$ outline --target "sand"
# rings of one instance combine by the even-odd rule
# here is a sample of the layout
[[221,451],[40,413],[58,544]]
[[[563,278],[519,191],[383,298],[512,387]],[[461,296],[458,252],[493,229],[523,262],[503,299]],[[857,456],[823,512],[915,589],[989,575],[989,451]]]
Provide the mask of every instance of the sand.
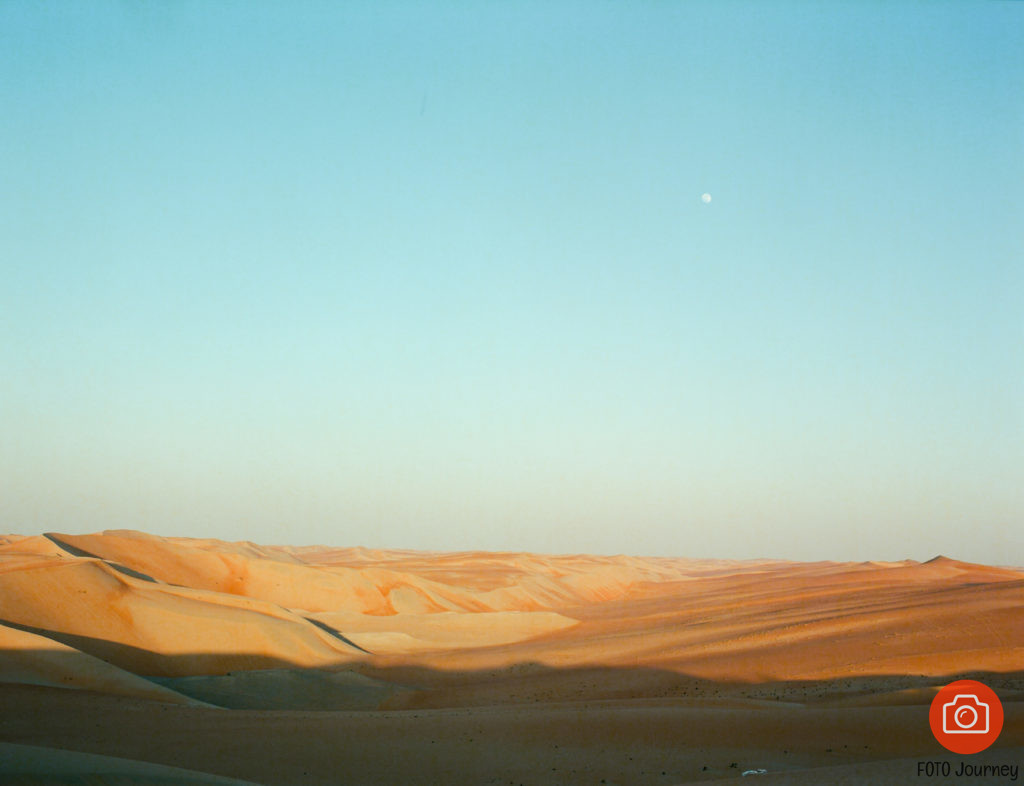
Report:
[[44,782],[53,786],[144,786],[252,786],[252,782],[220,777],[184,769],[106,756],[73,752],[55,748],[0,743],[3,782],[9,786]]
[[[1019,765],[1024,751],[1024,572],[945,559],[878,563],[739,562],[612,556],[421,552],[230,543],[121,532],[0,538],[0,742],[36,747],[0,760],[0,781],[20,782],[188,782],[205,774],[261,783],[561,783],[676,784],[739,778],[745,770],[766,769],[765,783],[915,783],[917,761],[949,757],[928,731],[928,705],[939,686],[966,675],[987,682],[1003,699],[1007,722],[996,745],[980,756],[949,759]],[[148,763],[191,771],[159,775],[129,772]],[[98,766],[107,780],[75,781]],[[86,753],[106,759],[61,756],[59,751]]]

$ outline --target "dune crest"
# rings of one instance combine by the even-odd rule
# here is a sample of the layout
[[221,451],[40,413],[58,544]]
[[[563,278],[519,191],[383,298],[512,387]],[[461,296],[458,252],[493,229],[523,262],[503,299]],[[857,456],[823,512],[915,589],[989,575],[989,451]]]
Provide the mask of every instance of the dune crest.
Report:
[[979,676],[1002,692],[1009,719],[999,745],[1024,746],[1024,727],[1017,723],[1024,652],[1024,572],[943,558],[858,563],[696,560],[642,557],[273,546],[208,539],[169,538],[121,530],[86,535],[4,536],[0,541],[0,722],[11,742],[89,750],[105,759],[21,749],[14,766],[68,783],[95,766],[112,782],[206,782],[207,772],[263,783],[339,782],[339,756],[368,765],[342,774],[354,783],[487,782],[497,771],[530,783],[679,783],[737,776],[741,763],[779,773],[802,770],[808,782],[821,775],[904,773],[888,760],[916,755],[932,744],[926,707],[938,688],[955,677]]
[[33,629],[54,640],[137,673],[170,676],[212,674],[241,669],[306,667],[335,668],[351,662],[384,663],[415,656],[427,666],[486,668],[527,661],[565,665],[649,665],[712,679],[814,679],[909,670],[940,675],[972,668],[1000,671],[1017,668],[1024,645],[1024,626],[1018,624],[1024,593],[1024,572],[971,564],[939,556],[926,562],[804,563],[475,552],[442,553],[354,548],[264,546],[207,539],[164,538],[136,531],[117,530],[87,535],[6,536],[0,546],[0,619]]

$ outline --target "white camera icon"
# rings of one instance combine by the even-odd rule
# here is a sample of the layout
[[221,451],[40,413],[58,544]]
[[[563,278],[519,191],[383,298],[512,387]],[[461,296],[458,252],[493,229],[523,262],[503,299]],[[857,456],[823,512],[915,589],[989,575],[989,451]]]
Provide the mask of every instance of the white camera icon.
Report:
[[942,711],[942,720],[943,732],[947,734],[987,734],[989,730],[989,704],[981,701],[973,694],[957,694],[951,702],[943,704]]

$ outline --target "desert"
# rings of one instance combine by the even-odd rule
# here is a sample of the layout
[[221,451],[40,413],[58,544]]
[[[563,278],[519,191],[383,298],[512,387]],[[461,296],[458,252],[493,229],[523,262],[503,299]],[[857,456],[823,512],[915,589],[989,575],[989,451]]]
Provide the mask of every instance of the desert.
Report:
[[[937,690],[956,678],[978,679],[997,691],[1005,712],[1004,730],[991,748],[968,759],[974,773],[997,773],[1021,762],[1024,745],[1024,571],[937,558],[922,561],[840,563],[483,552],[430,552],[223,542],[120,531],[3,537],[0,546],[0,767],[4,783],[521,784],[683,784],[749,777],[784,783],[914,783],[919,761],[964,762],[941,748],[928,727],[928,707]],[[981,774],[970,782],[1006,782],[1005,776]]]
[[1024,2],[798,2],[778,0],[242,1],[0,1],[0,785],[197,784],[247,786],[670,786],[728,781],[804,784],[1014,784],[1024,763],[1024,381]]

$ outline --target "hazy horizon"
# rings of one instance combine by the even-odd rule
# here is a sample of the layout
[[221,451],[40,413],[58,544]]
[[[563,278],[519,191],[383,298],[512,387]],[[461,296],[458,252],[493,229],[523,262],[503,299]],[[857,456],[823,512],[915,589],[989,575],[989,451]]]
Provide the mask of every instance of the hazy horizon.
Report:
[[[687,562],[712,564],[749,563],[755,567],[760,563],[830,563],[855,565],[859,564],[885,566],[908,562],[924,565],[946,560],[967,565],[977,564],[984,568],[992,567],[1022,571],[1024,566],[1010,563],[972,563],[955,555],[937,554],[927,557],[913,555],[898,559],[831,559],[826,557],[798,559],[783,556],[737,557],[731,558],[707,556],[697,557],[685,554],[648,554],[627,552],[535,551],[521,549],[425,548],[421,549],[395,546],[367,546],[361,543],[307,542],[260,542],[248,538],[230,539],[209,535],[183,535],[175,531],[157,532],[127,528],[88,532],[54,531],[38,532],[0,533],[20,537],[46,537],[67,551],[69,545],[60,539],[59,535],[91,536],[124,534],[133,536],[137,533],[159,539],[199,543],[215,541],[228,545],[251,544],[261,548],[310,550],[327,549],[331,551],[360,550],[367,552],[384,552],[394,555],[407,554],[436,555],[482,554],[499,556],[508,555],[520,555],[557,558],[620,558],[646,560],[679,560],[683,565]],[[82,556],[91,556],[86,551]]]
[[698,557],[924,561],[936,555],[992,564],[1024,564],[1024,215],[1024,4],[995,2],[926,4],[676,3],[599,4],[317,3],[32,4],[0,4],[0,270],[0,531],[81,533],[109,529],[284,544]]

